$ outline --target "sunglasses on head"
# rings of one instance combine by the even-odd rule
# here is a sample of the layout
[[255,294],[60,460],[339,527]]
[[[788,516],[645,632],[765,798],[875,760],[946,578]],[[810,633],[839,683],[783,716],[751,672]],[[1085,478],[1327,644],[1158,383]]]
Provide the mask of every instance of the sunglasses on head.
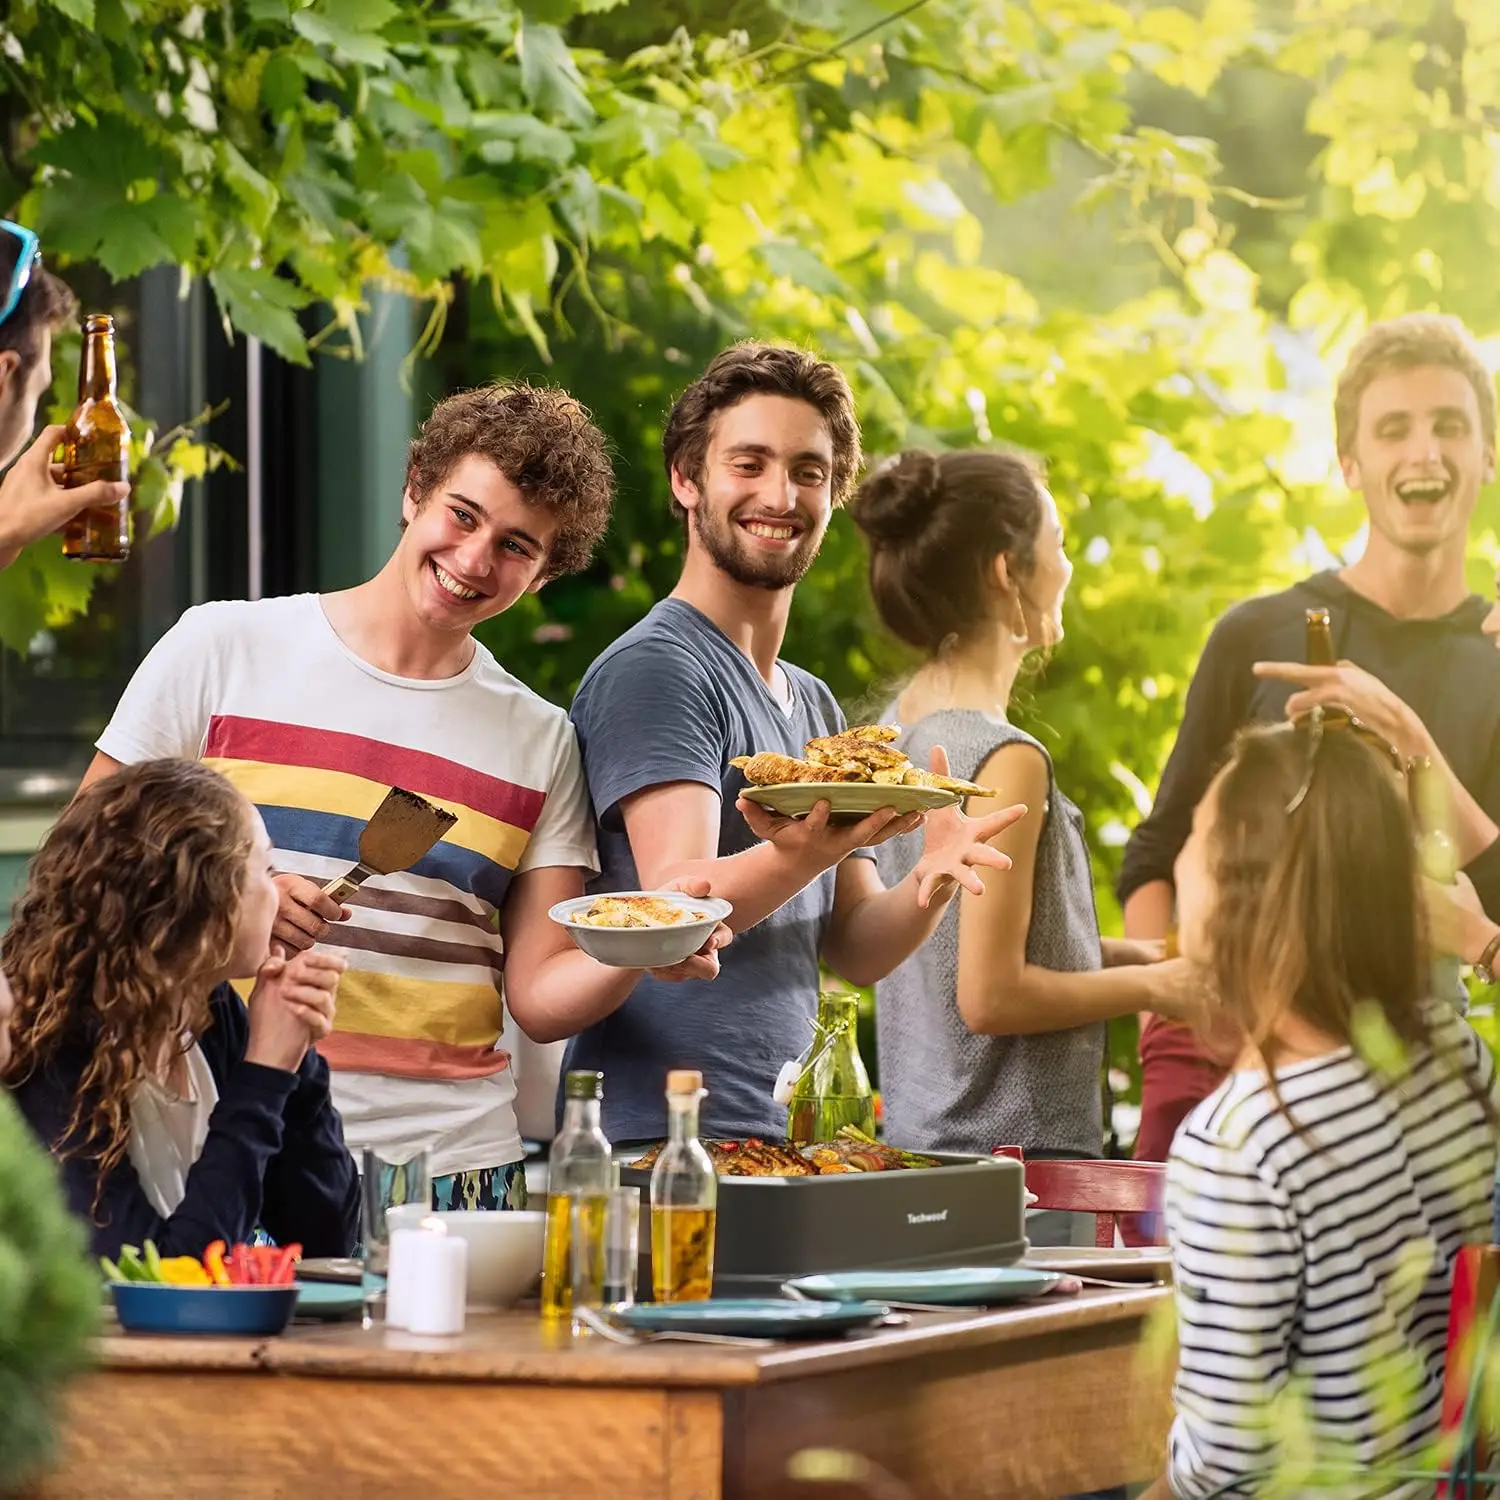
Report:
[[40,264],[40,242],[35,232],[12,221],[0,220],[0,231],[17,242],[17,255],[3,299],[0,303],[0,325],[4,324],[14,312],[36,266]]
[[1328,716],[1321,705],[1315,705],[1306,716],[1298,720],[1296,727],[1307,729],[1308,745],[1305,775],[1299,788],[1287,804],[1285,810],[1288,816],[1296,812],[1305,800],[1312,786],[1318,755],[1325,729],[1347,730],[1384,757],[1397,775],[1404,778],[1408,772],[1409,762],[1400,750],[1356,717],[1340,709],[1335,716]]

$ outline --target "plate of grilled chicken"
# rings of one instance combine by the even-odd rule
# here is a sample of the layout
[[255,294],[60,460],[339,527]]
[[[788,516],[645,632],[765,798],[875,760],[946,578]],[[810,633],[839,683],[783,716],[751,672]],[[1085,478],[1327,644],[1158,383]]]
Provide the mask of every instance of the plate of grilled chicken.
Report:
[[903,813],[953,806],[966,797],[989,797],[995,794],[983,786],[916,767],[895,744],[901,729],[890,725],[858,725],[834,735],[807,740],[802,759],[771,751],[733,758],[729,763],[740,770],[749,784],[742,796],[786,817],[805,818],[821,800],[828,802],[832,821],[853,822],[885,807]]

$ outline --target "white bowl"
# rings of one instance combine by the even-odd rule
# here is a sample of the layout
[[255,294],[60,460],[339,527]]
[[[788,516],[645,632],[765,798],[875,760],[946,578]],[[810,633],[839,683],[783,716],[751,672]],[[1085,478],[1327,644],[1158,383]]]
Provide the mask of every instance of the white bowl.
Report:
[[387,1211],[388,1228],[412,1228],[432,1217],[442,1222],[448,1233],[462,1237],[468,1245],[467,1272],[467,1302],[470,1307],[506,1308],[528,1293],[541,1277],[546,1216],[542,1211],[432,1210],[419,1205],[403,1205]]
[[653,895],[687,911],[705,913],[703,919],[660,928],[615,928],[594,926],[576,921],[574,917],[590,908],[596,896],[581,896],[555,904],[548,915],[566,929],[578,947],[602,964],[625,968],[663,968],[683,961],[701,948],[718,923],[732,912],[730,903],[711,897],[696,898],[679,892],[602,892],[598,895]]

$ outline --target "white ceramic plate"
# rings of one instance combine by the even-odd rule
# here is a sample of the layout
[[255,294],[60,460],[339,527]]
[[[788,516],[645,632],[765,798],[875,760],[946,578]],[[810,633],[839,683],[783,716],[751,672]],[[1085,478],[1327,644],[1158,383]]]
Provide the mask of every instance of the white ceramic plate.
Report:
[[856,821],[888,806],[899,813],[936,809],[956,805],[961,799],[957,794],[929,787],[848,782],[798,782],[763,786],[747,786],[741,795],[783,816],[802,818],[809,814],[818,801],[829,801],[832,817],[840,822]]
[[1070,1247],[1030,1247],[1022,1261],[1023,1267],[1079,1275],[1105,1277],[1116,1280],[1137,1280],[1148,1283],[1171,1281],[1172,1271],[1169,1251],[1165,1246],[1121,1247],[1074,1246]]

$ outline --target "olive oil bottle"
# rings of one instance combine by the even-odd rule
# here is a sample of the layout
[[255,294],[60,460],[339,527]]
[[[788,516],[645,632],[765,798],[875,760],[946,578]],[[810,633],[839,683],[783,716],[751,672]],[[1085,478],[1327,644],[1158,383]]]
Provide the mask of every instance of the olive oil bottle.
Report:
[[583,1218],[597,1217],[590,1243],[602,1247],[604,1214],[611,1180],[611,1148],[600,1124],[603,1074],[595,1071],[574,1071],[567,1073],[564,1086],[565,1104],[562,1126],[549,1152],[549,1172],[541,1297],[543,1318],[565,1318],[571,1316],[573,1291],[573,1211],[576,1204]]
[[716,1223],[717,1179],[711,1160],[698,1138],[699,1106],[704,1093],[701,1072],[675,1069],[668,1074],[666,1093],[669,1127],[668,1141],[653,1169],[650,1186],[652,1291],[657,1303],[708,1300],[712,1291]]

